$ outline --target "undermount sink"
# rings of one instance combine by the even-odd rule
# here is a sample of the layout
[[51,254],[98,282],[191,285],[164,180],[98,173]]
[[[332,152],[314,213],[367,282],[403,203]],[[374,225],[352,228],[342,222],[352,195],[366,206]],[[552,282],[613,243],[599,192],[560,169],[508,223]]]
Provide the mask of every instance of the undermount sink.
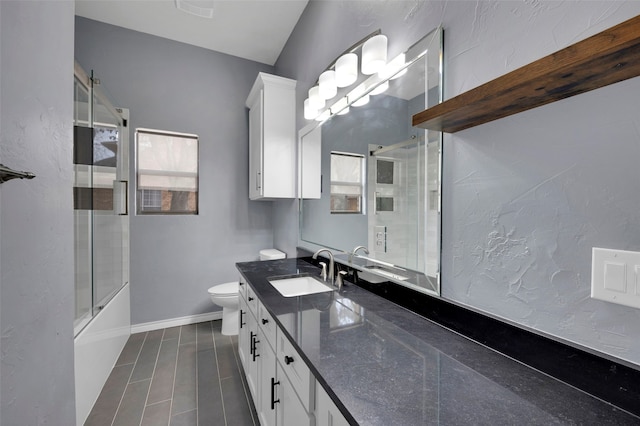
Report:
[[295,276],[297,277],[277,278],[272,278],[267,281],[283,296],[288,297],[300,296],[332,291],[335,290],[314,277],[310,276]]

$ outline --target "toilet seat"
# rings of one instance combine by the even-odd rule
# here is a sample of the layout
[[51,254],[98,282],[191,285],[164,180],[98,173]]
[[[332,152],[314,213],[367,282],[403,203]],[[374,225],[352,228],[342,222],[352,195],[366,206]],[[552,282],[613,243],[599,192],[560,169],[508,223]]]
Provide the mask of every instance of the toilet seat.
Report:
[[213,296],[220,297],[233,297],[238,296],[239,290],[239,282],[230,282],[213,286],[208,289],[208,293]]

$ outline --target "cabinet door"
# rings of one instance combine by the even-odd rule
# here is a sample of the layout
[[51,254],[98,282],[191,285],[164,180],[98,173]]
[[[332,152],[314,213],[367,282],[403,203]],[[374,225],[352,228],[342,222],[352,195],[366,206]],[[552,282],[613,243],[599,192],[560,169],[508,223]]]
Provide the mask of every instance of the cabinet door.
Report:
[[263,149],[264,127],[263,102],[264,104],[264,90],[260,90],[259,96],[257,96],[254,104],[250,107],[249,116],[249,196],[251,200],[261,198],[263,194]]
[[304,406],[298,397],[293,386],[284,373],[281,368],[280,363],[277,363],[276,367],[279,385],[277,387],[277,397],[279,400],[277,411],[277,426],[292,426],[290,425],[308,426],[313,424],[313,416],[307,413]]
[[245,298],[241,295],[239,298],[239,316],[240,314],[239,323],[238,348],[238,354],[246,375],[247,365],[247,358],[250,352],[249,329],[247,323],[247,319],[249,312]]
[[342,414],[330,398],[324,389],[316,381],[316,407],[315,412],[316,426],[348,426],[349,424]]
[[250,391],[255,403],[258,403],[258,361],[260,349],[259,347],[260,343],[258,331],[257,321],[249,309],[246,315],[247,320],[248,338],[246,343],[247,347],[246,359],[245,374]]
[[261,426],[276,426],[276,410],[278,406],[277,397],[276,362],[276,357],[274,351],[267,342],[266,336],[264,335],[262,329],[259,332],[261,343],[260,347],[259,368],[259,385],[260,389],[259,404],[256,405]]
[[305,409],[309,411],[313,410],[314,391],[315,381],[308,367],[286,336],[279,328],[277,334],[276,351],[278,364],[282,371],[288,378],[298,396],[302,402]]

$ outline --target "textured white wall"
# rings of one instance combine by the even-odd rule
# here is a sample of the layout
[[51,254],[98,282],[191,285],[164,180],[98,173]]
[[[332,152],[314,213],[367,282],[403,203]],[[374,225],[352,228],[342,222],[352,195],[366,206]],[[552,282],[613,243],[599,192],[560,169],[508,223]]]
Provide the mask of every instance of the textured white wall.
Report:
[[1,378],[0,424],[5,425],[71,425],[75,423],[74,395],[73,336],[74,303],[72,161],[73,53],[74,1],[1,1],[0,54],[2,70],[0,80],[0,126],[2,130],[0,148],[0,162],[15,169],[31,171],[37,175],[33,180],[13,180],[0,185],[0,290]]
[[[640,118],[637,114],[640,78],[628,81],[445,137],[445,151],[443,196],[443,296],[531,328],[640,365],[640,311],[590,299],[591,250],[593,246],[634,250],[640,249],[640,199],[637,188],[640,172],[635,161],[640,153]],[[478,2],[472,13],[461,14],[447,34],[446,97],[455,95],[614,25],[640,13],[640,2]]]
[[[637,95],[640,83],[638,78],[445,137],[443,169],[442,296],[523,326],[640,365],[640,311],[589,299],[591,246],[640,250],[640,195],[637,189],[640,170],[633,165],[640,152],[640,127]],[[640,13],[640,1],[505,1],[485,0],[436,2],[404,1],[311,1],[276,65],[278,73],[298,80],[298,101],[301,105],[307,91],[322,70],[348,46],[379,27],[389,37],[391,57],[405,48],[442,22],[445,29],[445,100],[619,23]],[[299,110],[298,127],[306,125]],[[285,234],[276,227],[276,239]],[[292,212],[290,222],[298,221]]]

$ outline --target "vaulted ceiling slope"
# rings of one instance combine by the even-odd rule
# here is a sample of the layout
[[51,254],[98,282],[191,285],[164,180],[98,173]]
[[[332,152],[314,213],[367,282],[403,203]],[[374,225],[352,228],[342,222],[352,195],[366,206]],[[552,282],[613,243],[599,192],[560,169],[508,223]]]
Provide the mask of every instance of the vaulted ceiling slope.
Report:
[[137,31],[209,49],[270,65],[274,65],[309,0],[76,0],[75,5],[76,15]]

